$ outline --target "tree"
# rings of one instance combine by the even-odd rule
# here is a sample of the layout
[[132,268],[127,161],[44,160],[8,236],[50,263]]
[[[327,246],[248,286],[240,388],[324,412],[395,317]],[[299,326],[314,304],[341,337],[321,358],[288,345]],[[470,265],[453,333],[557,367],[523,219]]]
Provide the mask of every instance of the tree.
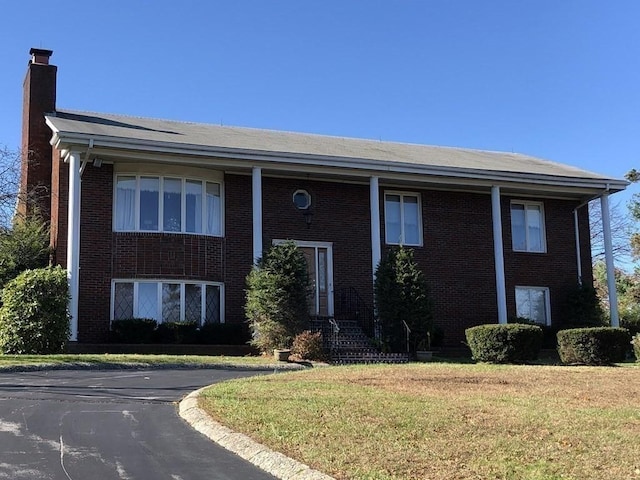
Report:
[[308,329],[309,319],[308,304],[309,282],[306,261],[302,253],[292,241],[272,246],[259,261],[256,267],[247,275],[247,285],[245,311],[252,333],[252,344],[265,353],[276,348],[290,348],[296,335]]
[[16,218],[12,228],[0,230],[0,289],[10,280],[16,277],[22,272],[28,269],[42,268],[48,265],[50,252],[49,241],[49,232],[44,222],[35,216],[22,219]]
[[20,170],[20,157],[19,153],[11,150],[6,146],[0,145],[0,229],[9,229],[14,215],[19,194]]
[[409,346],[412,352],[423,348],[421,344],[427,343],[433,327],[432,303],[429,296],[429,291],[426,279],[413,257],[413,250],[401,246],[397,248],[391,248],[380,262],[376,270],[374,288],[375,304],[381,327],[382,340],[393,351],[403,351],[406,347],[406,337],[403,321],[407,323],[411,333]]
[[[610,220],[612,240],[612,252],[615,259],[619,262],[625,264],[630,263],[633,257],[632,240],[634,234],[635,220],[632,216],[621,207],[620,202],[610,206]],[[595,200],[589,203],[589,215],[592,258],[593,263],[604,261],[605,255],[601,205],[599,200]]]

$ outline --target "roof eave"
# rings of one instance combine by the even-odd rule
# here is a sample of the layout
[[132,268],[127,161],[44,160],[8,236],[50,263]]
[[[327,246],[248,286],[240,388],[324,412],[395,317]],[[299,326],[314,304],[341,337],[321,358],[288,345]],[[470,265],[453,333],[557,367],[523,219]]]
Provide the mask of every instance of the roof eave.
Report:
[[630,183],[623,180],[602,178],[574,177],[504,171],[495,171],[454,167],[445,167],[349,157],[262,151],[248,149],[217,147],[153,141],[60,131],[47,119],[47,123],[54,133],[50,143],[58,150],[87,149],[92,143],[94,150],[102,149],[125,151],[154,152],[179,157],[174,160],[179,163],[184,157],[213,157],[230,160],[230,165],[239,166],[232,160],[253,161],[258,166],[266,164],[274,168],[280,165],[290,168],[292,164],[305,165],[313,165],[323,168],[335,168],[361,171],[363,176],[382,176],[390,174],[404,174],[456,178],[486,182],[516,184],[527,184],[575,189],[590,189],[614,193],[625,189]]

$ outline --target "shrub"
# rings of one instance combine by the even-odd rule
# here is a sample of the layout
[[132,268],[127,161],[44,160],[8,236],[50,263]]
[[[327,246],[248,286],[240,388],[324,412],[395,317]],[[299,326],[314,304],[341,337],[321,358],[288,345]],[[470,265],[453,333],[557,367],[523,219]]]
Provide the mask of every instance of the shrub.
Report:
[[251,343],[261,351],[266,352],[278,348],[290,348],[295,336],[307,328],[309,321],[307,298],[309,291],[309,282],[306,261],[302,253],[292,241],[272,246],[247,277],[247,286],[245,310],[252,333]]
[[577,286],[569,292],[566,298],[563,313],[562,325],[578,325],[582,327],[593,327],[605,325],[605,316],[596,290],[591,286],[583,284]]
[[625,360],[631,337],[628,330],[622,328],[600,327],[592,328],[578,328],[559,331],[557,335],[558,345],[558,352],[563,363],[570,364],[601,365],[606,365]]
[[46,267],[49,261],[50,250],[49,243],[49,232],[43,221],[36,216],[17,220],[11,230],[0,231],[0,288],[10,280],[14,278],[27,269],[36,269]]
[[426,343],[429,336],[433,334],[433,320],[432,305],[429,295],[429,291],[425,276],[413,258],[413,250],[401,247],[391,248],[380,262],[376,270],[374,289],[375,302],[382,333],[382,340],[393,351],[402,351],[406,349],[406,334],[403,324],[404,320],[411,330],[410,343],[411,352],[415,352],[420,344]]
[[195,343],[198,333],[198,325],[194,322],[164,322],[157,325],[154,336],[154,341],[158,343],[175,344],[188,344]]
[[465,330],[467,343],[471,350],[473,360],[492,363],[524,363],[537,359],[543,340],[543,331],[538,325],[518,324],[489,324],[476,326]]
[[634,352],[636,359],[636,361],[640,362],[640,334],[638,334],[633,337],[631,344],[632,342]]
[[293,343],[292,350],[292,354],[299,356],[301,359],[310,360],[322,360],[325,356],[323,349],[323,341],[321,332],[312,333],[311,331],[307,330],[295,336]]
[[152,319],[142,318],[132,318],[128,319],[113,320],[111,323],[111,338],[114,343],[152,343],[154,339],[154,335],[157,325],[156,321]]
[[58,266],[25,271],[6,284],[2,292],[2,306],[0,310],[0,352],[7,354],[50,354],[62,352],[69,337],[69,317],[67,306],[69,297],[66,272]]
[[632,315],[627,312],[621,313],[620,320],[619,320],[621,328],[626,328],[630,333],[633,336],[640,334],[640,316],[637,311]]
[[247,324],[208,323],[201,326],[198,335],[198,341],[203,344],[226,345],[245,345],[252,339]]

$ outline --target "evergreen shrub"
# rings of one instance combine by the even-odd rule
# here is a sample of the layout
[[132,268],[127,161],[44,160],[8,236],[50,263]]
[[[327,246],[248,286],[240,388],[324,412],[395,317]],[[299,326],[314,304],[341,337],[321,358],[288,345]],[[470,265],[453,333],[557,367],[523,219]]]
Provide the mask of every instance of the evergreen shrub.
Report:
[[427,350],[430,337],[434,334],[433,327],[433,310],[426,279],[413,256],[413,250],[401,246],[391,248],[381,260],[376,270],[374,288],[375,303],[382,336],[381,340],[387,350],[398,352],[406,351],[406,331],[402,322],[406,322],[411,331],[409,347],[412,353],[419,349]]
[[493,363],[526,363],[537,359],[543,342],[543,331],[539,326],[526,324],[488,324],[472,327],[465,330],[467,343],[472,353],[472,358],[477,361]]
[[129,319],[112,320],[111,325],[111,338],[113,343],[127,343],[140,344],[153,343],[157,323],[154,319],[142,318],[131,318]]
[[601,327],[581,328],[562,330],[557,333],[558,351],[561,361],[566,364],[603,365],[607,365],[625,360],[631,338],[629,331],[623,328]]
[[309,323],[308,301],[309,283],[306,261],[303,254],[293,242],[286,242],[271,247],[247,276],[247,285],[245,311],[252,334],[251,344],[264,353],[269,353],[274,349],[291,347],[294,337],[306,329]]
[[48,265],[50,252],[49,241],[49,231],[45,223],[36,216],[23,219],[18,219],[10,230],[0,230],[0,289],[9,281],[25,270],[43,268]]
[[232,324],[220,323],[207,323],[200,327],[198,334],[198,342],[203,344],[222,345],[246,345],[251,339],[251,337],[247,323]]
[[0,352],[6,354],[53,354],[62,352],[70,334],[69,325],[70,317],[67,310],[69,296],[66,271],[57,266],[25,271],[7,283],[2,291],[2,306],[0,310]]
[[196,343],[198,336],[198,325],[194,322],[163,322],[157,325],[154,335],[154,340],[156,343],[167,344],[191,344]]

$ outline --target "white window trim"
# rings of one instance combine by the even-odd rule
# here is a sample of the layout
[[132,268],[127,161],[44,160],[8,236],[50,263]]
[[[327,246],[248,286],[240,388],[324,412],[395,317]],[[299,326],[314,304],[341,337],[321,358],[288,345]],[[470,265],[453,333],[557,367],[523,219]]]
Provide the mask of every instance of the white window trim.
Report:
[[[110,321],[114,321],[115,305],[115,285],[118,283],[133,283],[133,317],[138,308],[138,292],[139,284],[144,283],[156,283],[160,285],[164,283],[180,284],[180,293],[181,297],[180,308],[180,315],[181,321],[184,321],[185,315],[185,306],[184,301],[186,284],[197,284],[203,286],[215,286],[219,288],[220,294],[219,308],[220,322],[221,324],[225,323],[225,296],[224,283],[220,282],[215,282],[192,280],[160,279],[141,279],[120,278],[111,280],[110,317]],[[202,289],[201,296],[201,319],[199,326],[204,325],[204,321],[206,314],[206,289]],[[162,286],[157,288],[158,311],[160,318],[162,315]],[[157,322],[162,323],[161,319]]]
[[[170,173],[147,173],[120,171],[114,173],[113,179],[112,208],[112,232],[160,233],[173,234],[200,235],[214,237],[225,237],[225,204],[224,183],[220,180],[194,176],[183,177]],[[188,180],[198,181],[202,182],[202,197],[201,224],[204,230],[207,223],[204,205],[206,204],[206,184],[211,183],[219,185],[220,193],[220,234],[210,234],[203,231],[199,233],[186,231],[186,184]],[[158,230],[144,230],[139,228],[140,220],[140,177],[159,178],[159,193]],[[116,210],[117,206],[117,177],[134,177],[136,187],[134,199],[134,229],[117,230],[116,226],[117,216]],[[181,180],[181,231],[164,231],[164,183],[166,178]]]
[[550,326],[551,324],[551,318],[550,297],[549,288],[547,287],[534,286],[522,285],[517,285],[514,290],[516,305],[516,315],[518,314],[517,309],[517,290],[519,289],[530,290],[543,291],[545,300],[545,309],[546,323],[543,325]]
[[[535,201],[515,200],[511,200],[509,214],[510,221],[512,221],[511,208],[514,205],[522,205],[524,208],[525,221],[524,225],[525,231],[525,249],[517,249],[513,244],[513,224],[511,224],[512,246],[513,251],[518,252],[532,253],[536,254],[547,253],[546,230],[546,221],[543,202]],[[536,206],[540,207],[541,223],[542,250],[538,251],[528,249],[531,242],[529,241],[529,230],[527,227],[527,206]]]
[[[422,215],[421,194],[419,193],[408,191],[400,191],[391,190],[387,191],[384,191],[383,198],[384,215],[385,235],[385,245],[402,245],[419,247],[423,247],[423,220]],[[404,202],[403,197],[408,196],[417,198],[418,218],[418,230],[419,242],[416,244],[403,242],[405,234],[404,229],[404,211],[403,206]],[[387,203],[386,199],[388,195],[396,195],[400,196],[401,202],[400,214],[401,236],[402,237],[400,242],[391,242],[387,240]]]

